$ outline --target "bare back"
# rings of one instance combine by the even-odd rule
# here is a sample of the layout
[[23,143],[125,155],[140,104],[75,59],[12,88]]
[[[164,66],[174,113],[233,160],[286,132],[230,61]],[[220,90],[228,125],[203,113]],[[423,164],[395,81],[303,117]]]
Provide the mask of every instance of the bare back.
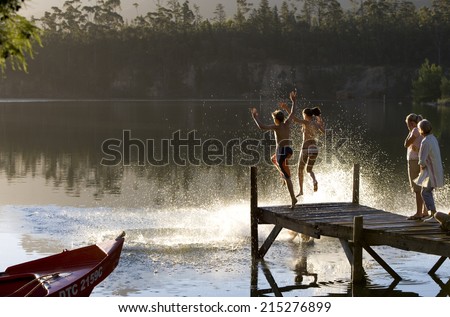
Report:
[[283,122],[277,125],[274,125],[273,132],[274,130],[277,146],[278,147],[282,147],[289,146],[290,144],[290,132],[289,121],[285,122]]
[[274,131],[275,136],[276,140],[277,148],[281,147],[290,146],[290,123],[293,119],[293,116],[289,115],[287,119],[282,122],[277,120],[275,124],[268,125],[263,123],[259,120],[258,115],[256,108],[252,108],[252,115],[254,120],[258,127],[262,130],[270,130]]
[[303,143],[304,142],[311,140],[316,140],[318,137],[319,132],[321,132],[321,128],[317,122],[310,120],[302,120],[303,139]]

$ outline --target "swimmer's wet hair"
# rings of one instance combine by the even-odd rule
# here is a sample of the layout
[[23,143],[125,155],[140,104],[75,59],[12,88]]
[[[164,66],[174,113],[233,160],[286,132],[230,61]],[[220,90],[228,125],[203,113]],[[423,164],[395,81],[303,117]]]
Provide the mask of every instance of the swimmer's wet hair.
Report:
[[303,108],[303,112],[302,110],[303,114],[304,114],[308,116],[312,116],[313,115],[312,110],[311,108],[305,108],[304,110]]
[[281,122],[284,122],[285,118],[284,114],[281,110],[277,110],[273,112],[272,115],[273,118]]
[[305,108],[303,111],[304,114],[308,116],[314,116],[312,115],[319,116],[321,115],[321,111],[320,108],[316,107],[312,108]]
[[313,115],[318,116],[322,115],[321,114],[321,112],[320,108],[316,107],[315,106],[312,110]]

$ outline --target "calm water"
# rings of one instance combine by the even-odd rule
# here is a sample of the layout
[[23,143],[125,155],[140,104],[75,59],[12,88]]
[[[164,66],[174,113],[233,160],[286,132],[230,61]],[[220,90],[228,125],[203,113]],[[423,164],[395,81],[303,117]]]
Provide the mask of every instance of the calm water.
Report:
[[[426,273],[437,259],[436,257],[387,248],[377,248],[378,253],[405,279],[392,285],[392,278],[369,256],[364,254],[364,266],[370,277],[369,286],[353,290],[350,281],[350,266],[338,241],[326,237],[307,245],[290,241],[288,233],[282,232],[263,262],[253,271],[250,258],[249,199],[249,165],[258,162],[260,178],[260,204],[287,204],[289,199],[286,189],[282,187],[273,168],[266,161],[265,148],[252,146],[254,141],[268,143],[271,136],[258,131],[251,118],[247,107],[257,106],[264,121],[269,122],[275,101],[4,101],[0,103],[0,234],[3,241],[0,270],[12,264],[113,237],[125,230],[127,235],[120,265],[107,280],[94,290],[93,296],[250,296],[252,291],[270,288],[267,277],[272,276],[278,285],[285,288],[284,296],[432,296],[443,294],[439,284],[449,279],[449,263],[438,271],[440,281],[435,281]],[[311,184],[307,183],[302,203],[351,200],[351,171],[354,161],[362,164],[361,203],[406,215],[413,214],[414,200],[408,189],[403,142],[407,132],[404,120],[409,112],[421,113],[431,121],[441,144],[443,160],[448,174],[450,109],[433,107],[415,108],[408,104],[372,101],[345,103],[320,102],[328,130],[322,141],[320,160],[315,168],[319,183],[319,191],[313,194]],[[439,210],[449,210],[448,193],[450,186],[435,193]],[[298,126],[293,127],[294,148],[298,150],[300,140]],[[269,226],[261,230],[261,239],[271,230]]]

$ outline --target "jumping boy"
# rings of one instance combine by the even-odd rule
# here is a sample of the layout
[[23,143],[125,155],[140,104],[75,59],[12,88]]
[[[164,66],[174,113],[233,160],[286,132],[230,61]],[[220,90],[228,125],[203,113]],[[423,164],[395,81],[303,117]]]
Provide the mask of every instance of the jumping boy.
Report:
[[[259,129],[264,130],[270,130],[274,131],[276,142],[276,152],[272,159],[273,163],[280,173],[286,184],[291,198],[291,208],[294,208],[297,202],[293,189],[293,185],[291,180],[289,166],[288,168],[287,160],[292,156],[293,152],[292,148],[290,146],[290,129],[289,125],[292,120],[290,114],[286,119],[282,110],[277,110],[272,113],[272,116],[274,121],[274,125],[266,125],[261,122],[258,117],[258,113],[256,107],[251,109],[252,116]],[[296,92],[290,92],[290,98],[292,102],[291,114],[294,112],[295,102],[297,96]]]

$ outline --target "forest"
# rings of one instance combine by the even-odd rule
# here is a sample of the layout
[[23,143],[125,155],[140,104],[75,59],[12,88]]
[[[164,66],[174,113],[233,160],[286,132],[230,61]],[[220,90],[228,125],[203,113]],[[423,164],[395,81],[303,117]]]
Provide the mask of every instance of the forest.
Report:
[[121,14],[121,0],[95,0],[86,4],[80,0],[68,0],[61,8],[55,7],[41,17],[35,17],[33,21],[40,29],[42,45],[35,45],[34,57],[28,60],[27,74],[7,69],[1,81],[0,94],[6,97],[113,98],[215,98],[256,97],[269,88],[282,91],[295,85],[307,92],[325,93],[333,96],[339,91],[347,89],[349,79],[369,70],[381,70],[379,94],[409,94],[412,81],[422,63],[427,60],[440,66],[446,73],[450,65],[450,0],[434,0],[429,7],[416,8],[412,2],[401,0],[354,0],[351,8],[344,10],[337,0],[285,0],[280,7],[270,5],[268,0],[261,0],[255,5],[246,0],[236,0],[237,9],[233,16],[226,16],[223,4],[218,4],[212,18],[203,18],[198,7],[186,1],[173,0],[159,1],[155,11],[143,13],[128,22]]

